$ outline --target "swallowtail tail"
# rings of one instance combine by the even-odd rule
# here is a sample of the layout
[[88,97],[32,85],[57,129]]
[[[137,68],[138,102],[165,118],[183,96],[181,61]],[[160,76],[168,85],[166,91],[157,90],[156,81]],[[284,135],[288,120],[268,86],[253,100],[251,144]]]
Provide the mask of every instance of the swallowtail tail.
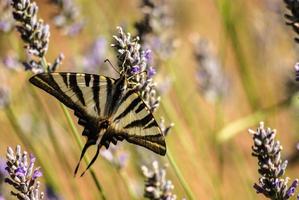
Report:
[[127,140],[128,142],[142,146],[158,154],[162,155],[166,155],[166,146],[164,138],[160,128],[153,115],[141,98],[135,91],[127,88],[127,78],[121,75],[119,79],[115,79],[103,76],[91,74],[62,72],[63,73],[44,73],[38,74],[29,79],[31,83],[55,97],[65,105],[74,110],[74,114],[79,118],[78,123],[84,127],[82,135],[87,137],[87,141],[83,148],[78,164],[75,170],[76,174],[82,159],[87,149],[92,145],[97,145],[97,150],[93,158],[84,172],[93,164],[97,157],[102,146],[108,148],[110,143],[116,144],[118,141]]

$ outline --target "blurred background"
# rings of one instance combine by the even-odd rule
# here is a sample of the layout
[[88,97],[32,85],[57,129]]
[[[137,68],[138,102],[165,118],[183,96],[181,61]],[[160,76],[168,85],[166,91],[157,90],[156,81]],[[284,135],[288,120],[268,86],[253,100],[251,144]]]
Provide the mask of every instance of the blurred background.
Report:
[[[299,102],[295,80],[294,66],[297,60],[298,48],[293,40],[295,36],[290,27],[286,26],[284,16],[287,11],[283,2],[278,0],[207,0],[203,1],[191,0],[164,0],[157,3],[157,18],[154,25],[158,30],[152,39],[158,39],[151,48],[157,48],[153,55],[157,72],[154,78],[161,98],[160,105],[155,115],[159,122],[163,116],[165,125],[174,124],[166,137],[167,149],[174,161],[169,162],[169,157],[160,157],[147,150],[125,142],[120,143],[110,151],[99,157],[93,167],[97,177],[105,192],[107,199],[143,199],[144,179],[141,169],[142,164],[152,169],[152,162],[157,159],[160,167],[166,167],[166,178],[172,181],[174,188],[173,193],[180,199],[188,197],[176,173],[179,170],[192,191],[196,199],[241,199],[263,199],[262,195],[257,195],[252,186],[258,180],[257,161],[251,154],[252,139],[247,129],[256,130],[260,121],[265,121],[265,126],[277,129],[277,137],[283,146],[282,157],[289,160],[289,164],[286,175],[292,178],[298,178],[299,153],[296,147],[299,137],[298,115]],[[77,144],[61,108],[56,99],[31,85],[28,80],[33,74],[22,66],[21,62],[27,59],[18,33],[13,27],[13,20],[9,22],[10,16],[1,11],[1,19],[6,23],[0,23],[0,125],[0,155],[3,162],[7,148],[21,144],[23,149],[36,155],[38,164],[45,174],[41,180],[43,191],[48,190],[48,194],[58,195],[52,199],[102,199],[89,173],[82,177],[73,178],[73,172],[79,158],[81,150]],[[116,77],[109,64],[103,62],[107,57],[113,64],[117,63],[114,52],[110,45],[113,41],[112,35],[117,34],[116,26],[121,26],[133,35],[137,34],[135,24],[143,19],[149,8],[142,7],[142,0],[98,0],[94,1],[78,0],[67,0],[64,6],[56,0],[36,0],[39,10],[38,16],[50,25],[51,33],[47,60],[52,62],[60,52],[66,57],[57,71],[87,72]],[[9,199],[10,185],[1,185],[4,196]],[[80,134],[83,127],[76,125]],[[73,122],[78,121],[71,112]],[[87,166],[83,163],[81,171]],[[85,138],[81,137],[81,141],[85,143]],[[175,171],[173,162],[178,169]]]

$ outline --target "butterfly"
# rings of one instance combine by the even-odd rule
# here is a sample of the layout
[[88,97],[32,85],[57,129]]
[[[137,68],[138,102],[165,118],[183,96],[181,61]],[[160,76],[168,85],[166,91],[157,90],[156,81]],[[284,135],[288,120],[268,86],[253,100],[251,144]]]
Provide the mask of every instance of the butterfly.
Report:
[[84,127],[82,134],[88,138],[82,150],[80,158],[74,173],[76,175],[81,161],[88,148],[93,145],[97,145],[97,149],[93,158],[81,176],[90,168],[97,158],[101,147],[104,146],[108,149],[110,143],[117,144],[117,141],[125,140],[131,143],[139,145],[148,149],[158,154],[162,155],[166,155],[166,146],[164,136],[157,122],[147,106],[135,89],[128,89],[128,81],[126,76],[122,75],[117,79],[99,75],[82,73],[61,72],[57,73],[42,73],[32,76],[29,81],[34,85],[52,95],[65,105],[74,111],[75,116],[79,117],[78,124]]

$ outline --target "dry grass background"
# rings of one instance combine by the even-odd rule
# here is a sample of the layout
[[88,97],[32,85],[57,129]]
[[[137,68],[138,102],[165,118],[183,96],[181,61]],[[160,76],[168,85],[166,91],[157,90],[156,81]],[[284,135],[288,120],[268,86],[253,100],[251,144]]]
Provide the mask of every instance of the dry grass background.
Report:
[[[258,179],[256,160],[251,155],[252,140],[247,132],[248,128],[257,128],[259,119],[265,121],[266,125],[278,129],[278,137],[284,148],[282,157],[286,157],[296,151],[295,147],[298,140],[298,98],[294,98],[290,105],[282,107],[275,105],[288,98],[286,81],[294,78],[293,66],[296,61],[296,46],[293,40],[294,34],[284,23],[283,15],[286,11],[282,1],[258,0],[247,1],[241,0],[207,0],[203,1],[191,0],[180,1],[176,0],[171,2],[174,9],[175,33],[180,45],[172,58],[161,66],[161,73],[170,77],[173,81],[170,89],[162,98],[162,103],[157,115],[165,116],[167,122],[174,122],[175,126],[166,139],[168,148],[171,152],[178,166],[197,199],[262,199],[261,195],[256,194],[251,185]],[[11,91],[11,107],[17,115],[19,122],[39,152],[38,161],[45,163],[54,181],[60,195],[65,199],[100,199],[97,191],[88,172],[83,178],[74,178],[72,173],[80,154],[80,150],[71,135],[64,116],[57,100],[34,88],[35,93],[41,98],[46,110],[37,106],[31,92],[32,88],[28,81],[30,74],[23,71],[13,72],[1,67],[0,70],[1,84],[9,87]],[[81,71],[70,65],[72,57],[83,51],[97,35],[102,35],[110,41],[117,25],[126,25],[129,31],[133,31],[133,23],[142,16],[138,8],[139,0],[99,0],[95,1],[77,0],[87,24],[81,35],[71,38],[61,35],[60,31],[51,26],[51,34],[48,60],[53,60],[59,52],[63,52],[66,58],[58,71]],[[191,39],[193,34],[199,34],[210,41],[213,46],[213,50],[220,60],[225,72],[229,77],[230,85],[224,100],[217,105],[209,102],[200,95],[196,82],[195,74],[197,69]],[[117,170],[102,158],[98,158],[93,167],[106,193],[107,199],[131,199],[127,188],[128,184],[123,182]],[[137,156],[135,146],[125,143],[122,147],[131,153],[128,164],[122,171],[129,179],[129,184],[142,194],[143,188],[143,179],[140,169],[140,164],[149,164],[156,156],[146,152],[145,163]],[[16,135],[4,112],[0,110],[0,149],[3,158],[7,147],[22,143]],[[22,52],[22,44],[15,30],[10,34],[0,34],[0,51],[2,55],[8,50]],[[65,167],[57,156],[56,149],[51,145],[43,115],[50,115],[50,121],[63,152],[64,158],[69,164],[70,168]],[[46,22],[51,24],[51,17],[56,8],[45,0],[37,1],[40,15]],[[167,169],[167,177],[172,180],[179,199],[186,196],[171,165]],[[218,142],[219,134],[229,125],[234,125],[225,135],[235,131],[237,133],[225,141]],[[263,117],[253,117],[238,129],[233,123],[237,120],[243,119],[259,111]],[[299,177],[298,163],[294,163],[287,169],[287,175],[293,178]],[[251,88],[256,97],[246,95],[245,87]],[[169,161],[165,158],[159,158],[161,166]],[[113,59],[113,53],[110,47],[108,58]],[[82,127],[77,126],[80,132]],[[267,112],[268,107],[271,112]]]

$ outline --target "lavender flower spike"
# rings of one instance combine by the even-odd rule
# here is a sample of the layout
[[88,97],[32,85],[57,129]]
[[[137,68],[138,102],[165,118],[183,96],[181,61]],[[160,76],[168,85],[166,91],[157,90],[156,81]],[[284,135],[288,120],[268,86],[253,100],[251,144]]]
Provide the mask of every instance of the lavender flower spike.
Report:
[[276,130],[271,130],[270,128],[264,129],[264,123],[260,121],[260,126],[256,131],[250,130],[249,131],[253,138],[254,143],[252,147],[252,155],[258,158],[258,163],[259,167],[258,171],[261,176],[259,179],[259,182],[254,184],[254,187],[257,193],[262,193],[266,197],[273,200],[286,200],[293,196],[298,185],[298,179],[295,179],[289,188],[288,185],[289,178],[282,179],[281,177],[285,172],[287,165],[288,161],[282,161],[280,151],[281,153],[282,147],[279,142],[280,141],[275,140]]
[[[284,0],[285,3],[287,8],[290,12],[290,14],[285,14],[285,17],[287,20],[286,24],[292,27],[295,33],[299,34],[299,23],[298,25],[299,19],[299,14],[298,10],[299,6],[299,1],[297,0]],[[295,40],[298,44],[299,42],[299,38],[297,37],[296,36]]]
[[7,167],[5,168],[9,175],[9,177],[5,178],[5,182],[11,185],[15,188],[15,191],[11,191],[11,194],[21,200],[42,200],[44,195],[43,192],[39,192],[40,183],[37,178],[42,176],[41,172],[38,167],[34,169],[35,157],[32,155],[29,156],[29,163],[28,160],[28,156],[26,151],[22,152],[21,148],[18,144],[14,153],[13,149],[10,147],[8,147],[6,156],[8,161],[6,163]]
[[30,2],[30,0],[12,0],[11,4],[13,8],[13,13],[14,19],[18,22],[17,26],[16,26],[21,35],[21,37],[26,44],[26,46],[28,53],[39,57],[43,57],[48,50],[48,46],[50,34],[49,29],[49,25],[43,23],[42,19],[37,19],[38,8],[35,2]]
[[176,195],[172,194],[172,190],[175,188],[170,180],[166,180],[166,170],[164,169],[159,169],[159,166],[157,161],[152,162],[153,170],[149,170],[146,166],[142,166],[142,171],[146,179],[145,182],[145,186],[144,197],[153,200],[174,200],[176,199]]
[[21,37],[25,44],[25,47],[29,56],[29,60],[23,63],[26,70],[30,70],[35,73],[41,73],[46,71],[50,72],[54,71],[61,62],[63,56],[59,55],[54,64],[46,63],[44,55],[47,53],[49,42],[50,33],[49,29],[49,25],[44,23],[42,19],[38,19],[37,16],[38,8],[35,2],[31,2],[30,0],[11,0],[11,6],[13,9],[12,14],[17,23],[16,24],[17,29],[21,35]]

